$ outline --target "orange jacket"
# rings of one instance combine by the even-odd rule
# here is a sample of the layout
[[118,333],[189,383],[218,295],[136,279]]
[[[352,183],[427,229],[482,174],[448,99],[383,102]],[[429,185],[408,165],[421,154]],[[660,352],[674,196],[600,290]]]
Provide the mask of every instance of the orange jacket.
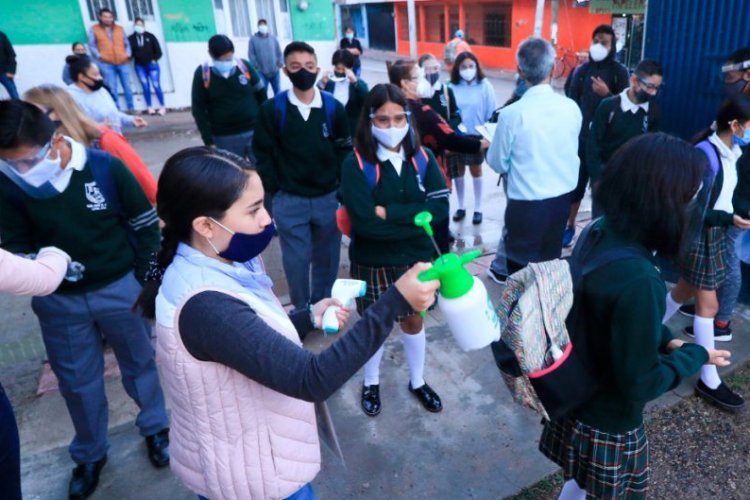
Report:
[[153,175],[135,150],[128,142],[126,138],[120,134],[107,127],[101,127],[102,134],[99,140],[100,148],[115,157],[121,160],[132,173],[142,188],[147,198],[152,205],[156,205],[157,182]]
[[112,41],[109,37],[105,28],[99,24],[95,24],[93,28],[97,44],[97,48],[100,53],[100,60],[106,63],[119,65],[128,62],[128,57],[125,48],[125,33],[121,26],[114,24],[112,27]]

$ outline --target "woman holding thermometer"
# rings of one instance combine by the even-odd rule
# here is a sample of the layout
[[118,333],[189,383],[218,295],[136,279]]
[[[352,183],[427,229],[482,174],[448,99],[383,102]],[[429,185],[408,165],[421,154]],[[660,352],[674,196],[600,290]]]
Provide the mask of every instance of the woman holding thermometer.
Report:
[[[311,498],[310,485],[321,466],[315,402],[323,402],[348,380],[383,344],[397,318],[432,305],[439,281],[420,282],[416,275],[431,266],[419,263],[406,272],[358,322],[334,344],[316,355],[303,349],[298,335],[320,325],[322,313],[331,305],[343,305],[334,299],[325,299],[311,307],[311,311],[288,316],[271,289],[272,285],[259,256],[273,237],[274,224],[263,206],[264,194],[260,178],[248,161],[227,152],[201,146],[180,151],[167,161],[158,183],[157,212],[164,223],[162,243],[139,301],[146,316],[156,319],[157,350],[164,387],[172,410],[170,445],[172,470],[191,491],[208,498]],[[342,327],[349,313],[344,307],[336,314]]]
[[[344,162],[342,168],[341,195],[351,221],[351,243],[350,247],[351,278],[367,282],[366,296],[357,299],[357,308],[361,315],[367,314],[387,291],[414,263],[431,260],[437,256],[433,243],[414,222],[415,215],[423,211],[431,212],[433,221],[439,223],[448,217],[448,191],[437,163],[432,153],[420,145],[419,138],[411,122],[409,105],[402,91],[393,84],[379,84],[374,87],[365,100],[355,141],[355,150]],[[424,380],[426,341],[423,320],[415,308],[398,316],[404,350],[410,374],[408,388],[429,412],[442,411],[442,401]],[[379,367],[383,354],[382,345],[365,365],[365,377],[361,401],[363,411],[370,416],[377,416],[381,410],[379,391]]]

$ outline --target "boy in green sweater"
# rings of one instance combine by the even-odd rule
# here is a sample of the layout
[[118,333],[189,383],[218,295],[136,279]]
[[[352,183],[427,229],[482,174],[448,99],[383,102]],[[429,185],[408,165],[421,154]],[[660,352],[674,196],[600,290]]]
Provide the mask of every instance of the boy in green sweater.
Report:
[[630,139],[644,133],[658,131],[660,127],[660,119],[657,105],[653,101],[661,89],[663,74],[661,66],[655,61],[646,59],[639,63],[629,81],[630,86],[620,94],[602,100],[596,109],[587,140],[586,153],[587,166],[592,184],[596,184],[604,167],[616,150]]
[[284,49],[285,73],[292,82],[293,89],[279,94],[262,105],[253,145],[258,170],[266,192],[272,197],[272,211],[280,239],[283,266],[289,286],[291,302],[296,310],[306,309],[308,305],[329,296],[338,271],[341,235],[337,229],[335,215],[338,204],[336,194],[338,189],[342,162],[352,148],[346,110],[332,95],[318,89],[315,85],[319,69],[314,49],[305,42],[292,42]]
[[192,113],[205,145],[223,149],[254,161],[252,150],[253,134],[261,104],[267,99],[267,91],[262,79],[254,67],[246,60],[234,59],[234,47],[232,42],[226,35],[215,35],[208,41],[208,50],[213,61],[204,63],[195,70],[192,87]]
[[55,126],[40,108],[22,101],[0,101],[0,240],[4,249],[19,254],[35,254],[41,247],[55,246],[64,250],[81,266],[76,274],[71,272],[55,294],[33,298],[31,305],[38,318],[51,367],[58,379],[60,392],[65,400],[76,433],[68,449],[76,465],[69,486],[69,498],[85,498],[96,489],[100,472],[107,460],[107,403],[104,385],[103,337],[113,349],[121,371],[123,385],[140,409],[135,422],[146,441],[149,458],[155,467],[169,464],[168,418],[155,364],[149,324],[132,310],[145,278],[150,256],[159,246],[158,218],[135,178],[120,161],[103,152],[88,150],[82,145],[55,133]]

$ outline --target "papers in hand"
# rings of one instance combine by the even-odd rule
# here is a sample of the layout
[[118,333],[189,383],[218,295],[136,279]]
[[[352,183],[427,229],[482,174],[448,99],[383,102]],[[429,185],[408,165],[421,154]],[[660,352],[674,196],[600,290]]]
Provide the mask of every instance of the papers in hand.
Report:
[[497,123],[487,122],[481,125],[475,126],[475,130],[484,138],[490,142],[493,140],[497,126]]

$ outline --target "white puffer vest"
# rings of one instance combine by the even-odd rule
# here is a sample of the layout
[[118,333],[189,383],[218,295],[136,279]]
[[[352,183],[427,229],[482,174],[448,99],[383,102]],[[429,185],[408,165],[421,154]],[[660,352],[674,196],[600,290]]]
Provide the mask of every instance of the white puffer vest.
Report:
[[320,468],[320,451],[315,412],[313,404],[281,394],[249,379],[231,368],[214,362],[202,362],[191,356],[181,341],[178,325],[181,308],[191,296],[206,290],[221,291],[246,302],[261,318],[281,335],[301,346],[299,336],[279,305],[271,306],[230,278],[231,274],[238,271],[238,265],[228,266],[205,256],[186,246],[181,246],[175,260],[165,274],[157,302],[157,357],[161,371],[163,384],[172,412],[170,439],[171,468],[189,489],[212,500],[227,499],[282,499],[294,493],[316,476]]

